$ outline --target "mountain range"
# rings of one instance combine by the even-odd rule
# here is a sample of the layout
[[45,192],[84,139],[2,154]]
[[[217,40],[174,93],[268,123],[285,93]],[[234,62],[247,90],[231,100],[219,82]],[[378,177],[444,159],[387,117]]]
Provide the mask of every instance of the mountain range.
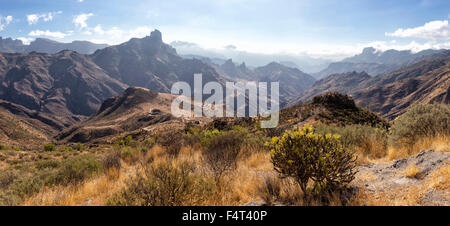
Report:
[[108,46],[107,44],[97,44],[87,41],[74,41],[70,43],[63,43],[48,39],[42,38],[38,38],[33,41],[28,45],[23,44],[22,40],[14,40],[10,38],[4,38],[0,37],[0,52],[7,53],[28,53],[32,52],[51,53],[57,53],[64,50],[72,50],[82,54],[91,54],[97,50],[104,48]]
[[352,72],[354,71],[359,72],[365,72],[372,76],[374,76],[388,73],[409,65],[416,63],[421,60],[425,56],[434,54],[444,51],[442,50],[425,50],[415,53],[408,50],[401,51],[395,50],[379,51],[372,47],[367,47],[359,54],[352,57],[346,58],[339,62],[330,63],[328,67],[317,73],[312,74],[317,78],[320,79],[332,74]]
[[[329,68],[330,75],[318,80],[296,68],[294,62],[284,61],[272,62],[264,66],[250,67],[243,63],[236,64],[232,59],[212,58],[193,55],[179,55],[176,49],[162,41],[162,33],[155,29],[149,36],[140,39],[134,38],[122,44],[98,49],[91,54],[83,54],[73,50],[62,50],[53,54],[48,47],[49,54],[33,51],[26,53],[8,53],[24,44],[13,39],[1,39],[2,50],[8,47],[8,51],[0,53],[0,115],[4,120],[0,120],[3,126],[0,137],[18,137],[13,131],[27,131],[20,134],[39,140],[39,130],[51,137],[64,130],[64,135],[58,135],[62,139],[77,141],[104,134],[119,133],[133,129],[127,121],[113,125],[113,115],[127,103],[129,110],[139,112],[133,120],[135,126],[168,121],[174,122],[168,112],[168,102],[174,96],[169,96],[173,82],[184,81],[193,85],[193,73],[203,73],[203,84],[213,81],[223,84],[227,81],[237,81],[280,82],[280,107],[293,106],[309,103],[315,96],[329,92],[337,92],[351,95],[357,104],[367,108],[389,119],[393,119],[404,112],[410,106],[417,103],[449,103],[450,51],[425,51],[414,54],[407,51],[394,51],[378,52],[373,49],[365,49],[362,54],[344,60],[338,64],[345,65],[342,70]],[[131,96],[157,96],[149,104],[143,105],[139,102],[134,107]],[[155,108],[159,110],[149,114],[148,108]],[[41,39],[28,46],[38,45]],[[99,130],[92,130],[92,127],[103,127]],[[360,69],[349,71],[356,65]],[[84,46],[86,42],[74,42]],[[9,121],[16,122],[14,127]],[[371,73],[367,68],[374,68]],[[129,116],[135,115],[130,111]],[[372,73],[379,70],[379,74]]]
[[329,92],[337,92],[352,95],[357,104],[368,108],[380,114],[389,119],[393,119],[403,113],[409,106],[419,103],[450,103],[450,50],[446,50],[432,55],[421,56],[418,62],[389,73],[371,77],[365,72],[357,72],[334,74],[317,81],[300,99],[290,104],[290,106],[306,103],[319,94]]

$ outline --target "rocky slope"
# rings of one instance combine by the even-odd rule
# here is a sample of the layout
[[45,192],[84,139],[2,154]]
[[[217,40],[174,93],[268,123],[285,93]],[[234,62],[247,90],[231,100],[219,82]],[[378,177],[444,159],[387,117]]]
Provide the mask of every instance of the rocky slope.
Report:
[[195,73],[203,73],[203,82],[217,81],[221,80],[220,76],[214,69],[201,61],[196,59],[184,59],[177,54],[176,50],[162,41],[162,35],[158,30],[154,30],[151,35],[141,39],[134,38],[127,42],[120,45],[109,47],[95,52],[90,58],[98,65],[105,70],[108,75],[130,86],[136,86],[148,88],[156,92],[170,93],[172,84],[181,81],[187,82],[193,85],[193,78]]
[[0,54],[0,99],[22,106],[31,111],[35,111],[36,118],[45,118],[50,119],[46,123],[57,129],[62,129],[75,123],[96,112],[104,100],[110,97],[118,95],[128,86],[112,78],[85,56],[72,51],[63,51],[56,54],[33,53],[27,54]]
[[[144,136],[148,133],[156,133],[159,131],[163,133],[173,132],[184,128],[187,119],[176,118],[172,116],[171,107],[172,102],[176,96],[169,94],[161,93],[157,93],[147,89],[138,87],[130,87],[124,91],[121,95],[107,99],[101,106],[98,112],[90,118],[67,129],[61,132],[56,138],[62,142],[112,142],[117,137],[124,137],[130,134]],[[195,119],[197,122],[202,119]]]
[[389,74],[375,77],[362,83],[359,89],[351,92],[357,103],[383,115],[388,118],[392,119],[405,112],[408,107],[417,103],[450,103],[450,50],[436,55],[432,58],[423,61]]
[[312,86],[316,80],[313,77],[295,68],[290,68],[285,66],[278,63],[273,62],[265,66],[256,68],[255,72],[258,78],[258,81],[267,82],[279,82],[280,92],[280,101],[281,107],[283,107]]
[[327,77],[319,80],[314,83],[313,86],[302,94],[300,99],[290,104],[290,106],[299,105],[302,103],[306,103],[311,100],[315,96],[325,93],[330,92],[336,92],[345,94],[350,93],[355,89],[359,87],[362,82],[367,80],[371,78],[367,73],[363,72],[357,73],[359,72],[352,72],[340,74],[334,74]]
[[367,108],[388,118],[393,119],[404,112],[410,106],[417,103],[450,103],[449,90],[450,92],[450,51],[445,51],[440,53],[421,57],[419,62],[390,73],[368,78],[366,73],[353,73],[335,74],[318,81],[298,99],[290,103],[289,106],[293,106],[308,102],[315,95],[331,91],[344,93],[352,96],[357,104]]
[[409,205],[432,206],[446,206],[450,205],[450,191],[444,187],[448,186],[450,157],[450,150],[446,152],[435,152],[433,149],[428,151],[423,151],[416,155],[386,163],[370,164],[358,167],[359,171],[353,184],[366,192],[368,205]]

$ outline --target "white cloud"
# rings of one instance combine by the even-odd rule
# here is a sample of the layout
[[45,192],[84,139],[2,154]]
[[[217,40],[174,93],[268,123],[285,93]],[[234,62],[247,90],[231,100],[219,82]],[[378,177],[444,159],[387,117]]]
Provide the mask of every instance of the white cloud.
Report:
[[450,47],[450,42],[445,42],[429,41],[424,43],[420,43],[415,41],[411,41],[410,43],[404,44],[403,45],[390,42],[378,41],[374,42],[372,42],[368,44],[367,45],[379,50],[384,51],[391,49],[400,50],[410,50],[415,53],[423,50],[432,49],[449,49]]
[[48,30],[44,31],[40,30],[36,30],[32,31],[27,35],[37,37],[41,36],[45,36],[54,38],[58,38],[60,39],[70,35],[70,33],[63,33],[58,31],[54,32]]
[[0,31],[5,30],[3,29],[7,27],[6,26],[10,24],[13,20],[13,17],[11,16],[7,16],[5,17],[0,17]]
[[94,27],[93,31],[97,34],[102,35],[105,33],[105,32],[102,27],[101,25],[96,25],[98,26]]
[[37,24],[41,18],[44,22],[48,22],[53,20],[54,16],[58,14],[62,14],[62,11],[57,11],[59,12],[52,12],[40,14],[30,14],[26,16],[27,20],[27,21],[29,24],[30,25]]
[[35,14],[29,14],[31,15],[27,15],[27,20],[29,24],[30,25],[35,24],[37,23],[39,19],[39,15]]
[[89,41],[96,43],[107,43],[113,45],[122,43],[127,41],[133,38],[142,38],[149,35],[153,29],[149,27],[145,26],[141,26],[136,28],[127,30],[121,29],[117,27],[113,27],[108,29],[104,29],[101,25],[97,25],[96,27],[92,28],[89,27],[85,28],[84,34],[88,34],[94,36]]
[[6,18],[5,16],[5,21],[7,25],[11,23],[13,19],[13,17],[11,16],[7,16]]
[[446,40],[450,39],[450,26],[447,20],[439,21],[441,20],[435,20],[437,21],[432,21],[425,24],[425,25],[413,28],[402,29],[402,28],[396,30],[395,32],[391,33],[386,32],[385,35],[393,37],[412,38],[419,38],[433,40]]
[[22,44],[28,45],[35,39],[33,38],[19,37],[17,39],[22,41],[24,43]]
[[88,27],[86,21],[91,17],[95,15],[92,13],[86,14],[82,13],[84,14],[77,15],[73,20],[73,24],[74,23],[76,27],[80,28],[80,29]]

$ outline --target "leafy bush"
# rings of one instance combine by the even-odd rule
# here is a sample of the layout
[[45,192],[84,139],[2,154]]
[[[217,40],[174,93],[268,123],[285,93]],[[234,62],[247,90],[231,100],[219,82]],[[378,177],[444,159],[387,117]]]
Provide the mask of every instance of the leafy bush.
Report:
[[63,145],[59,147],[58,150],[64,152],[69,152],[73,151],[73,148],[70,146]]
[[52,152],[56,150],[56,146],[53,144],[45,144],[43,150],[46,152]]
[[121,158],[125,161],[129,163],[135,163],[137,160],[138,162],[140,152],[138,149],[131,147],[122,147],[119,152]]
[[418,140],[425,137],[433,137],[439,135],[450,135],[450,105],[442,104],[420,104],[411,107],[407,112],[395,119],[394,123],[391,129],[393,140],[397,143],[403,145],[413,145]]
[[288,131],[284,133],[282,137],[276,137],[272,139],[271,148],[272,146],[271,159],[275,170],[283,177],[293,177],[299,185],[303,193],[305,200],[308,194],[308,183],[312,181],[313,187],[309,190],[314,194],[328,194],[338,189],[351,182],[354,178],[356,172],[354,172],[355,164],[355,160],[352,153],[342,147],[338,136],[334,135],[321,135],[314,132],[311,127],[306,126],[300,131]]
[[193,174],[194,168],[192,164],[184,162],[177,166],[170,163],[164,163],[145,169],[145,174],[140,174],[129,181],[129,185],[124,190],[110,198],[107,203],[109,205],[132,206],[169,206],[192,205],[198,205],[207,197],[212,193],[213,184],[204,179]]
[[88,148],[81,143],[77,143],[75,146],[75,150],[79,151],[83,151],[87,149]]
[[17,177],[17,175],[11,172],[6,172],[0,171],[0,189],[5,189],[9,187],[14,181]]
[[224,132],[224,131],[213,130],[205,134],[204,138],[202,140],[202,145],[204,150],[203,155],[207,164],[214,174],[215,182],[219,182],[222,177],[225,173],[234,169],[237,167],[237,161],[241,150],[241,146],[245,139],[241,132],[234,130]]
[[358,125],[349,125],[344,127],[340,127],[327,125],[323,125],[323,124],[316,127],[315,131],[319,134],[325,135],[328,134],[336,134],[340,136],[340,141],[344,149],[350,149],[359,152],[365,156],[368,156],[372,158],[381,158],[387,156],[388,134],[386,130],[382,128],[375,128],[370,126]]
[[36,164],[36,168],[40,170],[47,169],[51,169],[56,168],[60,166],[60,162],[56,160],[39,160]]
[[69,159],[62,162],[56,173],[46,178],[46,184],[63,184],[63,185],[79,183],[91,177],[96,174],[100,173],[102,170],[102,164],[98,161],[94,159],[91,155],[85,155],[83,156],[79,156],[72,159]]

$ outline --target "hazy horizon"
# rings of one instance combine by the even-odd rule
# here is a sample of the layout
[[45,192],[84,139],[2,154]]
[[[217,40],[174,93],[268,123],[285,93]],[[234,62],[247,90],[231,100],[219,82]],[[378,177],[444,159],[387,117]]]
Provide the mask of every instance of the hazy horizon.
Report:
[[360,53],[364,47],[373,47],[380,50],[394,49],[399,50],[409,50],[416,52],[426,49],[450,49],[450,26],[448,22],[450,10],[450,4],[446,1],[385,1],[381,2],[365,1],[280,1],[256,1],[252,0],[232,1],[178,1],[162,2],[131,0],[125,4],[120,1],[67,0],[57,2],[46,0],[38,4],[28,0],[6,0],[0,3],[0,36],[19,39],[26,43],[40,37],[62,42],[70,42],[76,40],[82,40],[112,45],[121,43],[133,38],[139,38],[149,35],[152,30],[157,29],[163,33],[163,40],[167,43],[177,42],[190,43],[197,48],[228,57],[241,54],[259,54],[310,58],[319,58],[329,60],[338,60]]

